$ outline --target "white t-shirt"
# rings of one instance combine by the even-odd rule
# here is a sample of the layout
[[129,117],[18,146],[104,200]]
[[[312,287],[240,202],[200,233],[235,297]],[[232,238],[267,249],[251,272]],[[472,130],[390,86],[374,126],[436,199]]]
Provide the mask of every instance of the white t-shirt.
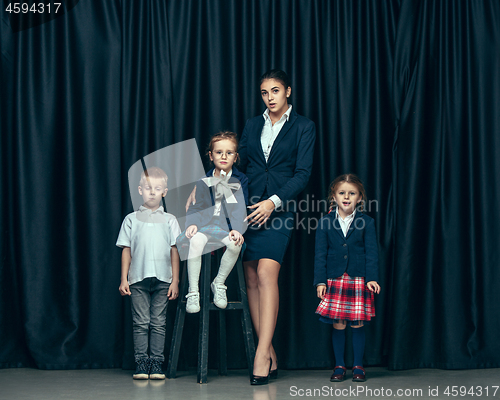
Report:
[[141,281],[146,278],[155,277],[159,280],[164,282],[171,283],[172,279],[172,268],[170,254],[171,246],[175,245],[177,237],[181,232],[177,219],[171,214],[165,213],[162,206],[153,212],[148,208],[141,206],[138,211],[128,214],[123,221],[116,244],[119,247],[131,247],[131,263],[128,276],[128,281],[130,285]]

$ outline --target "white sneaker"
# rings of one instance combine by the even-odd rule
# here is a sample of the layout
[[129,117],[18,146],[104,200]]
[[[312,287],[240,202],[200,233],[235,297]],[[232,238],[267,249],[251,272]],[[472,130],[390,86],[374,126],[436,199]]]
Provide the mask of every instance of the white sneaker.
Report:
[[227,307],[226,286],[222,284],[218,284],[212,281],[211,285],[211,289],[213,293],[214,297],[214,304],[219,308],[224,309]]
[[196,313],[200,311],[199,292],[190,292],[192,293],[188,293],[185,297],[187,298],[186,307],[186,312],[189,313]]

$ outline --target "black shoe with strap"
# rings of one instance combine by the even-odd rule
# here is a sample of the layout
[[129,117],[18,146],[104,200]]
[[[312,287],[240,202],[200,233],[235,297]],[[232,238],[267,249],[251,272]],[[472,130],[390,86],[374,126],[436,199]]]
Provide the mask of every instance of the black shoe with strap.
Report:
[[[346,378],[346,367],[344,366],[335,366],[333,373],[331,376],[330,381],[333,382],[341,382],[345,380]],[[339,373],[334,372],[338,369],[341,369],[342,371],[343,372]]]
[[[365,382],[366,380],[366,374],[364,368],[361,366],[355,366],[352,368],[353,374],[352,382]],[[355,369],[356,370],[362,371],[362,373],[354,373]]]

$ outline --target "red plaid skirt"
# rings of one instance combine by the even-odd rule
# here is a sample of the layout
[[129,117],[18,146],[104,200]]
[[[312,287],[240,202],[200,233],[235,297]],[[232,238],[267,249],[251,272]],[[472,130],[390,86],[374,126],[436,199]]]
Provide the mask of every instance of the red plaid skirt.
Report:
[[339,278],[333,279],[328,279],[327,286],[327,290],[324,298],[319,304],[317,308],[316,313],[325,318],[332,320],[363,321],[368,321],[375,316],[374,294],[366,287],[364,277],[351,277],[345,273]]

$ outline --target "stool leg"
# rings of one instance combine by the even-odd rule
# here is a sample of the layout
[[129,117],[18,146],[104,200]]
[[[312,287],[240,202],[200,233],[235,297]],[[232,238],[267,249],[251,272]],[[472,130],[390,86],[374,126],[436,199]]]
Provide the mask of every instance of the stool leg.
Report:
[[186,311],[186,303],[183,299],[187,291],[187,262],[183,261],[183,269],[180,288],[176,314],[171,345],[167,370],[167,378],[171,379],[176,377],[176,374],[180,349]]
[[244,338],[247,361],[249,369],[249,375],[253,376],[253,363],[255,356],[255,348],[252,324],[247,295],[246,286],[243,269],[241,257],[239,257],[236,265],[239,287],[239,299],[242,304],[242,316],[241,314],[242,327]]
[[[226,324],[226,317],[225,310],[220,310],[217,312],[218,318],[218,323],[217,327],[218,335],[218,371],[219,375],[227,376],[227,359]],[[220,265],[223,252],[219,250],[215,254],[215,265],[217,269]]]
[[200,314],[199,336],[198,355],[198,370],[197,379],[198,383],[207,383],[208,367],[208,351],[209,329],[209,319],[210,297],[209,291],[211,264],[211,253],[203,255],[202,268],[202,278],[200,286],[201,307]]
[[225,310],[218,311],[219,322],[218,326],[219,348],[219,365],[218,369],[219,371],[219,375],[227,376],[227,354],[226,331],[226,317]]

